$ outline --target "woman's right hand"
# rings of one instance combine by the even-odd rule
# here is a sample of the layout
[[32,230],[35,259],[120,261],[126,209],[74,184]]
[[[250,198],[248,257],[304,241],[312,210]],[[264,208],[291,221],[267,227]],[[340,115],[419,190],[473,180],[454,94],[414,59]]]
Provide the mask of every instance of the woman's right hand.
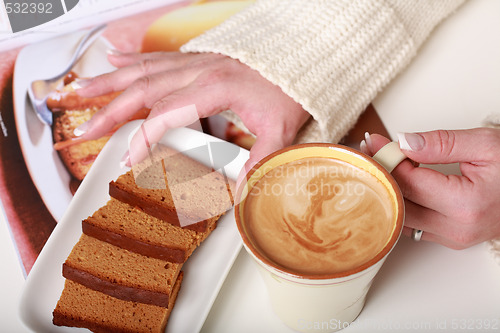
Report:
[[[423,230],[422,239],[439,243],[454,249],[462,249],[500,236],[500,129],[478,128],[477,129],[448,131],[443,130],[419,133],[401,133],[399,142],[404,153],[415,162],[429,164],[438,164],[459,163],[462,175],[447,175],[426,167],[417,167],[409,160],[403,161],[392,173],[399,185],[405,198],[406,215],[404,233],[409,236],[413,229]],[[390,140],[377,134],[371,134],[369,142],[369,153],[374,154]]]

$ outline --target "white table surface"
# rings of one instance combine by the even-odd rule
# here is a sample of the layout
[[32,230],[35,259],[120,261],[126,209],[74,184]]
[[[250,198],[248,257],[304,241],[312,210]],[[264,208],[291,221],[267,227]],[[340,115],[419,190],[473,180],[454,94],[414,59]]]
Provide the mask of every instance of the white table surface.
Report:
[[[438,27],[409,68],[394,80],[388,87],[373,103],[392,137],[398,132],[428,130],[439,128],[466,128],[479,126],[484,116],[500,110],[500,0],[470,0],[452,17]],[[402,238],[378,275],[368,295],[366,306],[354,324],[342,332],[424,330],[429,333],[459,330],[463,325],[482,326],[484,331],[494,331],[483,328],[489,323],[500,325],[500,265],[494,261],[484,244],[462,251],[454,251],[435,244],[422,242],[418,243]],[[254,264],[242,249],[228,276],[203,327],[202,332],[291,332],[272,312],[265,288]],[[24,282],[24,277],[4,216],[0,213],[0,251],[3,265],[0,282],[3,287],[0,309],[0,331],[5,332],[26,332],[17,315],[17,307]]]

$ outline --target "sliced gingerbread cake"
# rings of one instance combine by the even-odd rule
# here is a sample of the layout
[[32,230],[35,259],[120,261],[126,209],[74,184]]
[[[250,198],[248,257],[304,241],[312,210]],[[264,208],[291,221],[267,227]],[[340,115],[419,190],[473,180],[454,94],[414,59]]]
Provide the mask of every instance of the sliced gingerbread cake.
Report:
[[209,234],[215,226],[214,222],[207,231],[202,232],[181,228],[147,214],[138,208],[111,198],[108,203],[82,222],[83,233],[131,251],[148,256],[176,263],[183,263]]
[[116,98],[119,93],[113,93],[93,98],[84,98],[79,96],[74,90],[71,83],[77,76],[72,72],[70,77],[65,78],[65,86],[60,90],[55,91],[50,94],[47,99],[47,107],[53,112],[53,122],[52,127],[54,146],[69,173],[77,180],[81,181],[88,172],[98,154],[103,148],[111,136],[108,135],[96,140],[84,141],[75,137],[74,133],[74,129],[90,119],[96,112]]
[[66,280],[64,289],[55,309],[53,312],[53,324],[60,326],[65,326],[87,328],[94,332],[150,333],[153,332],[164,332],[167,324],[168,319],[174,306],[182,282],[183,274],[181,271],[174,285],[168,307],[164,307],[122,300],[88,288],[71,280]]
[[120,299],[167,307],[174,283],[183,265],[141,255],[99,240],[83,234],[67,259],[63,266],[63,276],[90,288]]
[[[235,186],[233,181],[197,162],[167,147],[159,146],[161,154],[152,159],[150,164],[126,173],[110,184],[110,188],[119,188],[122,196],[115,197],[116,192],[110,191],[111,197],[107,203],[82,222],[82,235],[63,265],[63,275],[66,279],[65,287],[53,313],[53,324],[61,326],[85,327],[95,332],[163,332],[177,297],[183,276],[182,265],[215,227],[217,221],[232,205],[231,189]],[[181,220],[187,216],[192,223],[181,227]],[[180,216],[175,220],[170,216]]]
[[173,149],[162,145],[157,145],[153,153],[153,158],[145,161],[128,172],[120,176],[117,180],[110,183],[109,192],[110,196],[118,200],[140,209],[150,215],[176,226],[200,232],[205,232],[213,228],[219,217],[233,206],[233,193],[235,186],[234,182],[221,174]]

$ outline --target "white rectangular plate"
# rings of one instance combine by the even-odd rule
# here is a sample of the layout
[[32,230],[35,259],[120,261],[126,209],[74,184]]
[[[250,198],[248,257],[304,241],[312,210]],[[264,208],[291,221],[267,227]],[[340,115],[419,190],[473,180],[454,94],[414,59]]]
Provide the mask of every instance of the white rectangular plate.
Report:
[[[59,327],[52,325],[52,312],[62,292],[65,280],[62,276],[62,265],[81,235],[81,222],[109,200],[108,189],[109,182],[127,170],[120,168],[119,163],[128,148],[128,136],[141,122],[135,121],[125,125],[115,133],[99,155],[90,171],[80,186],[63,217],[54,230],[39,256],[28,277],[21,301],[20,310],[21,319],[26,326],[35,332],[69,332],[81,330],[76,328]],[[199,332],[223,282],[241,248],[241,241],[234,219],[234,212],[232,208],[219,221],[217,227],[188,260],[183,267],[184,279],[177,301],[167,325],[166,332]],[[185,128],[180,128],[167,132],[161,142],[181,152],[205,145],[210,142],[222,142],[222,140],[212,137],[201,132]],[[235,159],[225,166],[225,171],[228,177],[235,179],[248,157],[248,151],[241,149]],[[208,165],[210,161],[199,161]]]

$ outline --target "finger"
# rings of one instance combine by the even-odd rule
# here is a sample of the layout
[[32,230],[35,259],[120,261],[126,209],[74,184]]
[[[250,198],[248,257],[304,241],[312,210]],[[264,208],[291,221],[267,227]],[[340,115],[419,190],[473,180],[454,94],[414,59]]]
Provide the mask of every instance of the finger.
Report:
[[[446,246],[450,248],[457,248],[457,246],[452,242],[451,241],[440,236],[429,232],[424,231],[420,239],[422,241],[426,241],[435,243],[440,244]],[[402,234],[407,237],[411,238],[414,230],[414,228],[406,227],[406,225],[403,229]]]
[[454,224],[450,218],[437,211],[424,207],[405,198],[405,220],[404,225],[412,229],[417,229],[445,237],[450,237],[450,230],[453,230]]
[[[457,175],[445,175],[437,171],[423,167],[415,167],[410,160],[406,160],[401,163],[393,170],[392,174],[396,180],[402,192],[404,197],[422,206],[445,213],[452,212],[465,196],[463,194],[472,190],[473,184],[469,178]],[[377,134],[372,134],[370,138],[372,149],[375,152],[390,141],[389,140]]]
[[[152,58],[145,57],[139,61],[132,64],[109,73],[102,74],[94,78],[81,80],[77,81],[77,87],[76,92],[83,97],[95,97],[112,92],[125,90],[134,82],[142,78],[150,76],[162,72],[171,72],[173,75],[180,72],[181,63],[176,62],[172,57]],[[196,72],[192,69],[184,69],[190,73]]]
[[445,175],[435,170],[423,167],[416,168],[408,162],[397,167],[392,173],[398,184],[405,198],[406,198],[425,207],[445,213],[451,213],[462,200],[465,193],[472,191],[473,184],[468,178],[457,175]]
[[452,237],[449,230],[453,230],[453,221],[438,212],[428,209],[408,200],[405,200],[405,219],[402,234],[408,237],[412,237],[413,230],[423,230],[421,240],[437,243],[452,248],[457,248],[457,245],[452,241]]
[[200,120],[195,104],[191,104],[175,109],[163,113],[154,117],[148,117],[141,125],[138,131],[133,136],[130,142],[129,147],[126,164],[130,166],[136,165],[145,159],[151,152],[153,145],[160,141],[166,131],[172,128],[176,128],[188,126]]
[[[437,239],[440,239],[440,237],[435,237],[437,236],[429,232],[424,231],[422,234],[421,239],[423,241],[427,241],[436,242]],[[420,230],[422,229],[413,228],[405,226],[404,225],[402,232],[403,235],[411,238],[414,230]]]
[[106,106],[100,110],[86,123],[79,129],[85,132],[82,137],[89,140],[96,139],[103,135],[116,125],[126,121],[138,111],[143,108],[151,108],[155,102],[177,90],[179,86],[185,86],[192,80],[195,74],[191,71],[178,70],[144,77],[137,80],[127,89]]
[[[422,240],[432,241],[454,249],[462,249],[473,244],[463,242],[461,228],[451,216],[456,216],[456,209],[469,189],[458,190],[459,186],[451,183],[469,184],[467,178],[459,176],[445,176],[436,171],[424,168],[414,167],[410,161],[406,159],[392,173],[396,179],[405,197],[405,226],[403,233],[409,237],[414,229],[423,230]],[[372,133],[369,140],[371,149],[374,153],[390,141],[386,138]],[[439,182],[443,180],[448,182],[449,187]],[[415,178],[413,182],[409,181],[409,174]]]
[[401,147],[407,156],[416,161],[429,164],[468,162],[487,162],[494,161],[497,157],[494,153],[495,149],[500,143],[500,130],[487,128],[479,128],[467,130],[441,130],[419,133],[402,133],[398,135]]
[[[440,244],[454,250],[461,250],[469,247],[476,244],[471,244],[465,245],[448,238],[428,232],[424,231],[421,236],[421,240],[435,243]],[[402,233],[404,236],[411,237],[414,229],[408,227],[404,227]]]
[[158,59],[167,57],[174,58],[176,57],[181,53],[177,52],[158,52],[140,53],[136,52],[128,53],[121,52],[117,50],[111,50],[108,55],[108,59],[112,65],[119,68],[132,65],[137,63],[143,60],[150,59]]
[[129,161],[126,165],[133,165],[141,161],[148,156],[148,148],[159,142],[166,131],[170,129],[187,126],[192,124],[201,118],[205,118],[212,115],[227,109],[225,105],[228,95],[221,89],[212,89],[212,87],[206,87],[203,92],[198,91],[196,83],[192,83],[187,87],[177,91],[165,97],[154,104],[149,115],[141,127],[141,131],[139,131],[132,137],[129,148]]

